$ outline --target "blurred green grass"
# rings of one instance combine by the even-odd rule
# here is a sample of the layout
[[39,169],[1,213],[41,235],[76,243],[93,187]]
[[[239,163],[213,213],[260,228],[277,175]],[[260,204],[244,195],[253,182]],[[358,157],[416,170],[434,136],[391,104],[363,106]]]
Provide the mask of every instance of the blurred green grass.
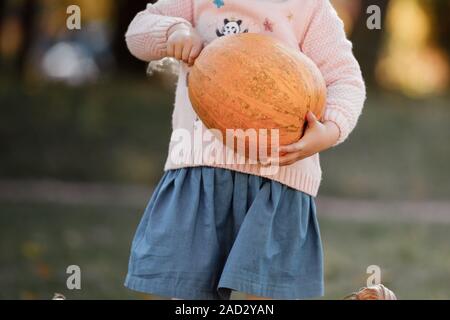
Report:
[[171,90],[161,85],[163,81],[159,76],[145,81],[143,76],[140,80],[132,79],[105,80],[94,85],[77,87],[46,83],[40,84],[36,83],[28,84],[6,80],[0,81],[0,155],[0,178],[34,178],[53,177],[62,180],[82,181],[133,182],[146,182],[160,175],[170,135],[170,114],[173,95]]
[[321,193],[342,196],[381,199],[416,199],[420,200],[439,199],[450,199],[450,172],[449,168],[450,158],[450,96],[414,100],[401,96],[384,92],[369,92],[367,101],[357,127],[345,143],[323,154],[321,159],[324,175]]
[[[142,299],[147,297],[122,287],[127,267],[130,243],[144,207],[136,207],[65,205],[46,203],[16,203],[3,201],[0,205],[0,253],[0,299],[50,299],[54,292],[64,293],[69,299]],[[319,217],[325,253],[326,285],[326,299],[339,299],[365,285],[366,269],[369,265],[379,265],[382,269],[382,281],[392,289],[402,299],[450,299],[450,259],[448,255],[448,224],[404,222],[398,221],[360,222],[339,218]],[[78,264],[82,271],[82,291],[68,291],[65,286],[67,265]]]
[[[143,77],[126,77],[105,79],[97,84],[75,87],[44,83],[26,83],[0,77],[0,179],[54,179],[70,181],[83,181],[125,183],[135,183],[153,185],[159,177],[167,154],[175,78],[166,79],[160,74],[147,79]],[[324,175],[321,194],[364,198],[397,199],[450,199],[450,171],[447,166],[450,161],[450,96],[414,100],[394,94],[376,91],[368,93],[368,100],[357,127],[347,142],[331,151],[322,154],[322,164]]]

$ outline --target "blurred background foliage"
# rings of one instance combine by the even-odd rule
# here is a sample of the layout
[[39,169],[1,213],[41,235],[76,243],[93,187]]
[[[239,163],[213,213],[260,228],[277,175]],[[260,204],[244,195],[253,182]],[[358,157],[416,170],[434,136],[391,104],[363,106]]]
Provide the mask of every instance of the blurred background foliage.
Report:
[[[48,298],[56,291],[64,291],[65,266],[78,263],[86,273],[84,280],[86,285],[81,292],[65,292],[73,298],[140,298],[122,287],[131,238],[151,190],[161,176],[170,133],[170,123],[176,78],[169,74],[146,75],[146,65],[129,55],[124,42],[124,34],[129,23],[136,13],[145,8],[146,1],[106,0],[1,0],[0,5],[0,285],[0,298]],[[448,210],[448,219],[424,223],[420,219],[394,223],[385,217],[396,217],[396,210],[384,208],[369,221],[346,217],[344,208],[341,216],[324,205],[322,222],[325,250],[329,257],[326,263],[328,298],[339,298],[363,285],[367,265],[377,264],[386,269],[387,281],[403,298],[450,298],[450,259],[441,253],[448,252],[450,216],[450,169],[450,91],[450,0],[332,0],[344,22],[349,38],[353,41],[355,54],[361,65],[368,89],[368,99],[357,129],[346,143],[322,155],[324,179],[321,191],[322,198],[339,198],[351,205],[355,199],[370,200],[372,204],[400,201],[404,203],[427,202],[429,210],[420,213],[425,217],[433,211],[436,203]],[[145,194],[139,201],[115,206],[118,194],[112,193],[93,204],[87,203],[85,196],[95,196],[97,192],[68,188],[64,198],[36,196],[59,191],[46,188],[48,181],[85,186],[101,184],[107,191],[110,186],[141,186]],[[70,31],[66,29],[67,5],[80,5],[83,29]],[[366,27],[367,7],[376,4],[382,9],[382,30],[370,30]],[[126,198],[132,191],[119,194]]]

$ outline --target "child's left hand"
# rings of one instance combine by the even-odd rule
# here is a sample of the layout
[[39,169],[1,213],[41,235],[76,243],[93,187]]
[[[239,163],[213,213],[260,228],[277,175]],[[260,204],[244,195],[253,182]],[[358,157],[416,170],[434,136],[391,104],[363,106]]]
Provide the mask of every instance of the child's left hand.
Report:
[[279,153],[286,153],[282,156],[280,156],[278,164],[281,166],[285,166],[289,165],[332,147],[338,140],[340,133],[338,126],[334,122],[330,121],[320,122],[312,112],[307,113],[307,126],[303,137],[297,142],[293,144],[284,146],[280,146]]

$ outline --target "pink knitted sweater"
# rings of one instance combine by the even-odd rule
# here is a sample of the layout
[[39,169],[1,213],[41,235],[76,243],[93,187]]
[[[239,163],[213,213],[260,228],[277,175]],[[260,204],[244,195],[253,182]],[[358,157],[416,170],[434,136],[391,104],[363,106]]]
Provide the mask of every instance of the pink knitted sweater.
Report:
[[[145,10],[137,14],[126,34],[127,45],[132,54],[141,60],[148,61],[158,60],[166,56],[167,30],[175,24],[184,23],[193,26],[207,44],[218,37],[234,33],[247,32],[266,34],[275,38],[287,45],[300,50],[314,61],[321,71],[327,86],[327,103],[323,119],[335,122],[340,130],[339,144],[345,140],[356,125],[365,100],[365,87],[359,65],[353,55],[351,42],[346,39],[342,22],[328,0],[160,0],[155,4],[149,4]],[[182,62],[176,93],[175,107],[172,120],[173,132],[169,147],[169,153],[164,170],[196,166],[209,166],[225,168],[255,175],[264,176],[311,195],[316,196],[320,185],[322,172],[317,154],[289,166],[281,167],[273,173],[264,171],[260,165],[248,163],[227,164],[216,160],[215,158],[197,154],[205,145],[204,138],[196,139],[206,129],[193,110],[188,96],[186,76],[190,68]]]

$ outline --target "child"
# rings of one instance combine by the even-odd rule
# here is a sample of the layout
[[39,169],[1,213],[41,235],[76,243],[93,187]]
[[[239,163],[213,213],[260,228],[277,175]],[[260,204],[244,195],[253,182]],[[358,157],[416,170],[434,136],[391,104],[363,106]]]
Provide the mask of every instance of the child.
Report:
[[[172,122],[173,132],[164,174],[148,204],[133,241],[128,273],[125,285],[134,290],[180,299],[229,299],[232,289],[246,293],[249,299],[299,299],[323,296],[323,276],[322,247],[314,200],[321,180],[321,171],[318,153],[343,142],[355,126],[362,109],[365,98],[365,88],[359,66],[352,53],[352,45],[346,38],[342,23],[328,0],[160,0],[138,14],[132,22],[126,35],[127,44],[132,54],[143,61],[152,61],[171,56],[181,61],[180,73]],[[327,100],[325,113],[320,122],[311,112],[307,115],[308,126],[302,139],[292,145],[279,148],[284,154],[279,160],[279,169],[275,175],[264,176],[258,164],[217,164],[206,157],[199,162],[179,161],[172,156],[180,147],[179,129],[192,134],[205,128],[193,110],[187,94],[187,73],[204,46],[218,37],[244,32],[265,34],[301,51],[312,59],[319,68],[327,84]],[[191,140],[180,143],[189,150]]]

